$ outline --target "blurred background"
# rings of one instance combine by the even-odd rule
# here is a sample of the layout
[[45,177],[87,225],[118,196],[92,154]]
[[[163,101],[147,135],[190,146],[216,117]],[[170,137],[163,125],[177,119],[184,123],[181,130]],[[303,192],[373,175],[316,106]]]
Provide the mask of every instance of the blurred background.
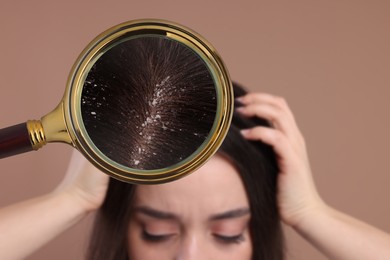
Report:
[[[182,1],[168,0],[164,1],[86,0],[50,1],[36,0],[32,1],[1,1],[0,6],[0,81],[0,128],[39,118],[53,109],[62,97],[70,69],[82,49],[97,35],[109,27],[128,20],[143,18],[159,18],[175,21],[193,29],[210,41],[222,56],[234,80],[241,83],[250,90],[267,92],[286,97],[306,138],[315,180],[320,194],[331,205],[390,233],[390,207],[388,203],[390,176],[388,161],[390,142],[390,104],[388,100],[390,95],[390,1],[361,1],[357,0],[341,1],[282,0],[278,1],[249,0],[235,1]],[[0,160],[0,207],[51,191],[63,178],[72,149],[64,144],[51,144],[38,151]],[[31,256],[29,260],[46,259],[83,259],[92,219],[91,215]],[[287,246],[287,259],[327,259],[290,229],[286,226]]]

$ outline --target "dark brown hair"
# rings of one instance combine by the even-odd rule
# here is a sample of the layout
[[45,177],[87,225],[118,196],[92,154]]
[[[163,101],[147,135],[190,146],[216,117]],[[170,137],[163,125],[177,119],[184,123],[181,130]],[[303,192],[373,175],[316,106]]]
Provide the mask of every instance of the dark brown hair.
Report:
[[[234,112],[232,124],[226,137],[218,152],[228,157],[237,168],[242,179],[248,196],[251,213],[250,225],[253,253],[252,259],[257,260],[263,259],[272,260],[278,260],[283,259],[283,236],[277,207],[276,194],[276,185],[278,170],[275,155],[270,147],[260,142],[247,141],[240,133],[240,129],[245,129],[258,125],[269,126],[266,121],[255,118],[245,118]],[[111,179],[106,198],[96,217],[88,254],[88,259],[121,260],[129,259],[127,248],[127,233],[131,210],[132,199],[136,186]],[[244,95],[245,91],[238,85],[234,84],[235,97]]]

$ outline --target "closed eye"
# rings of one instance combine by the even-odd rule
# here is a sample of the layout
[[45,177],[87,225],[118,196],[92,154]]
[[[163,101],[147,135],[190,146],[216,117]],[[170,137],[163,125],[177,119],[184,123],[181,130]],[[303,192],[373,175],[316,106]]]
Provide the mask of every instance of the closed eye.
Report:
[[148,242],[155,242],[153,243],[163,242],[167,240],[173,236],[175,234],[158,234],[160,235],[148,233],[146,230],[143,230],[142,233],[142,239]]
[[220,242],[227,244],[231,244],[235,243],[238,244],[244,241],[244,235],[242,234],[240,234],[232,236],[228,236],[217,234],[213,234],[214,237]]

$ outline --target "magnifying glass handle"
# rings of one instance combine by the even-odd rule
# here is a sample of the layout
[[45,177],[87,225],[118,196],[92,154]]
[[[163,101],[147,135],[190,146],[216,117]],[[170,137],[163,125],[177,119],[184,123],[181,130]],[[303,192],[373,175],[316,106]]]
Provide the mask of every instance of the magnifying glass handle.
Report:
[[40,123],[40,121],[28,121],[27,122],[1,129],[0,130],[0,159],[3,158],[34,150],[38,150],[42,145],[38,147],[33,144],[37,142],[33,140],[39,140],[44,139],[44,135],[39,132],[35,130]]

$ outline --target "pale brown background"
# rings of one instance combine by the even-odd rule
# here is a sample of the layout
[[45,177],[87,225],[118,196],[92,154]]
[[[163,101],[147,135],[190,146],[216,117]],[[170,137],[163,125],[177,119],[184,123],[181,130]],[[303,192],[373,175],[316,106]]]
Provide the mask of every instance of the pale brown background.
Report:
[[[288,1],[212,1],[208,0],[188,1],[96,1],[69,1],[0,1],[0,89],[0,127],[4,127],[31,119],[37,119],[55,107],[62,95],[70,68],[78,55],[88,42],[105,29],[124,21],[139,18],[163,18],[181,23],[201,33],[217,48],[229,68],[232,78],[255,90],[270,92],[284,97],[289,101],[307,141],[313,170],[319,191],[325,200],[332,205],[389,232],[390,228],[389,184],[390,110],[390,72],[390,1],[379,1],[314,1],[310,0]],[[72,148],[59,144],[50,144],[40,151],[0,160],[0,207],[5,205],[50,191],[62,179]],[[28,259],[82,259],[91,220],[91,216],[40,250]],[[290,229],[286,228],[288,247],[288,259],[326,259]]]

